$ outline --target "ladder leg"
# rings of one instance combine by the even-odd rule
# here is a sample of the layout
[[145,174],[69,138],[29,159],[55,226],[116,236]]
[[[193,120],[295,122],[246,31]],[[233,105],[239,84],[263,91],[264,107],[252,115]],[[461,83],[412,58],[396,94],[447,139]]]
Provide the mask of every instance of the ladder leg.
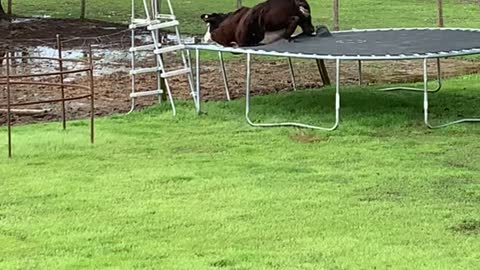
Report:
[[168,96],[169,100],[171,105],[172,111],[173,116],[176,116],[176,109],[173,98],[168,81],[167,80],[166,78],[165,81],[165,86]]
[[[166,78],[162,80],[164,80],[164,84],[166,89],[169,100],[172,110],[173,115],[175,116],[176,114],[176,110],[174,102],[172,93],[171,92],[170,86],[167,79]],[[156,54],[157,66],[159,69],[157,72],[157,76],[161,78],[161,73],[163,73],[165,69],[163,61],[161,54]],[[152,38],[156,49],[159,49],[159,41],[153,31],[152,33]]]
[[143,0],[144,9],[147,20],[151,20],[151,18],[148,5],[147,0]]
[[167,0],[167,4],[169,9],[170,14],[174,14],[172,5],[170,0]]
[[[162,79],[159,72],[157,72],[156,74],[157,86],[157,87],[158,90],[163,89],[165,88],[162,88],[163,82],[162,83],[163,77]],[[157,42],[159,39],[159,32],[158,30],[154,30],[154,34],[156,38]],[[163,96],[161,95],[159,95],[158,100],[159,104],[163,103],[162,102]],[[159,57],[155,57],[155,63],[157,67],[159,67],[158,58]]]
[[[192,98],[193,98],[194,104],[198,104],[197,101],[198,97],[195,95],[196,91],[195,90],[193,77],[192,73],[194,72],[190,72],[188,75],[188,81]],[[183,66],[186,68],[190,68],[191,70],[191,65],[189,65],[185,52],[185,50],[182,50],[181,56],[183,64]],[[175,27],[175,31],[177,38],[177,42],[178,44],[182,44],[182,42],[180,32],[178,27]],[[171,8],[171,4],[169,0],[166,1],[169,3],[169,7]],[[197,110],[200,108],[196,108]],[[172,13],[173,15],[173,10]]]
[[[131,93],[135,93],[136,85],[135,79],[135,75],[133,73],[131,76]],[[131,53],[131,67],[133,71],[135,68],[135,53],[133,50]],[[133,28],[131,31],[131,46],[134,47],[135,45],[135,31]],[[127,114],[130,114],[135,108],[135,98],[131,98],[131,107]],[[132,17],[134,13],[134,0],[132,0]]]

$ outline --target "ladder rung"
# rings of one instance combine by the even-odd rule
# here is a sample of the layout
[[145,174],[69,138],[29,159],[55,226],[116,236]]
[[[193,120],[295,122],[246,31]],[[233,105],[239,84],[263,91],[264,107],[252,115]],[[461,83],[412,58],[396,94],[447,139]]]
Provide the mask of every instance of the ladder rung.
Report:
[[166,20],[171,19],[169,20],[174,20],[176,19],[175,15],[167,14],[158,14],[157,17],[157,19],[161,19]]
[[145,51],[151,50],[155,49],[155,45],[154,44],[150,44],[148,45],[144,45],[135,47],[131,47],[129,50],[130,52]]
[[158,23],[160,22],[156,20],[140,19],[133,19],[130,25],[129,26],[130,29],[144,27],[149,26],[149,25]]
[[132,22],[132,24],[143,24],[148,23],[152,20],[146,19],[140,19],[136,18],[138,19],[133,19]]
[[161,90],[153,90],[151,91],[146,91],[131,93],[130,96],[132,98],[142,97],[155,95],[159,95],[163,93],[163,91]]
[[157,67],[153,67],[151,68],[141,68],[130,71],[130,75],[133,75],[145,73],[149,73],[154,72],[161,71],[161,68]]
[[190,73],[191,71],[191,69],[189,68],[183,68],[185,69],[181,69],[168,72],[162,73],[160,74],[162,78],[166,78],[180,75]]
[[185,49],[185,45],[181,44],[178,45],[168,46],[167,46],[154,50],[155,55],[156,54],[160,54],[164,53],[171,52],[179,50]]
[[180,25],[178,24],[180,23],[176,20],[174,20],[172,21],[160,23],[152,24],[147,27],[148,30],[154,30],[158,29],[172,27]]

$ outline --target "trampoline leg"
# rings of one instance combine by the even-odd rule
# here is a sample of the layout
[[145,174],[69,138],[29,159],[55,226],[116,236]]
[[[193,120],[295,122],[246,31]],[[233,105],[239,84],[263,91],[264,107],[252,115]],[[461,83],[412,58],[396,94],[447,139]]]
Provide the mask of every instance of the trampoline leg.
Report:
[[192,63],[192,59],[191,59],[192,57],[189,49],[184,50],[186,51],[186,58],[188,66],[189,67],[191,67],[192,69],[192,77],[194,73],[194,71],[193,73]]
[[316,62],[319,73],[320,74],[323,85],[323,86],[327,86],[331,85],[330,80],[327,69],[326,68],[325,63],[323,59],[316,59]]
[[288,57],[288,63],[291,77],[292,81],[292,86],[294,91],[298,90],[297,89],[296,81],[295,76],[295,75],[294,71],[291,57]]
[[[134,93],[135,91],[136,86],[135,79],[135,75],[132,74],[131,77],[131,93]],[[131,98],[131,107],[129,111],[128,110],[127,115],[133,112],[135,108],[136,104],[136,100],[135,98]],[[134,50],[131,54],[131,68],[134,69],[135,67],[135,54]],[[131,37],[131,46],[134,47],[135,45],[135,32],[136,31],[132,30]]]
[[335,124],[331,127],[322,127],[300,123],[291,122],[269,123],[253,123],[249,117],[250,109],[250,103],[251,99],[250,95],[251,81],[251,54],[247,52],[247,59],[246,82],[246,104],[245,117],[248,124],[254,127],[279,127],[290,126],[303,128],[307,128],[319,130],[330,131],[334,130],[338,127],[340,118],[340,91],[339,93],[340,85],[340,61],[338,58],[336,61],[336,82],[335,105]]
[[199,51],[197,48],[195,51],[195,79],[196,83],[195,87],[196,93],[195,92],[196,97],[197,98],[193,100],[197,103],[196,104],[195,108],[198,115],[199,114],[201,113],[201,98],[200,79],[200,58]]
[[361,60],[358,60],[358,68],[359,84],[360,86],[363,85],[363,79],[362,68],[362,64]]
[[429,106],[428,99],[428,93],[430,92],[427,87],[428,82],[427,65],[427,59],[424,59],[423,66],[423,75],[424,81],[423,79],[424,86],[423,84],[424,100],[424,122],[427,127],[433,129],[441,128],[456,124],[470,122],[480,122],[480,118],[465,118],[454,121],[449,122],[441,125],[434,126],[429,123],[428,110]]
[[131,98],[131,103],[130,110],[126,113],[127,115],[133,112],[135,108],[136,104],[135,103],[135,98],[133,98],[132,100]]
[[[438,84],[436,88],[435,89],[429,90],[427,89],[428,92],[432,92],[433,93],[437,92],[442,88],[441,71],[440,59],[438,57],[437,60],[437,82]],[[380,90],[383,91],[396,91],[401,90],[417,92],[422,92],[425,90],[422,88],[402,87],[392,87],[390,88],[384,88]]]
[[229,101],[231,100],[229,90],[228,80],[225,67],[223,56],[223,54],[220,50],[218,53],[221,68],[223,80],[224,80],[224,87],[227,100]]

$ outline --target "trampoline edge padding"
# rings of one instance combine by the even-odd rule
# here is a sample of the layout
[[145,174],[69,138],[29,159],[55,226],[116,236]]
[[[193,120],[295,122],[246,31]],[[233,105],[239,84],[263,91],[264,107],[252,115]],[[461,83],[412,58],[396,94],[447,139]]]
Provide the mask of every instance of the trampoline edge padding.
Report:
[[249,54],[293,57],[304,58],[358,60],[378,60],[439,58],[480,53],[480,29],[454,28],[394,28],[392,29],[374,29],[352,30],[333,32],[331,36],[317,36],[311,37],[303,36],[296,39],[292,42],[281,40],[271,44],[253,47],[247,47],[235,48],[204,44],[190,44],[186,48],[193,49],[219,51]]

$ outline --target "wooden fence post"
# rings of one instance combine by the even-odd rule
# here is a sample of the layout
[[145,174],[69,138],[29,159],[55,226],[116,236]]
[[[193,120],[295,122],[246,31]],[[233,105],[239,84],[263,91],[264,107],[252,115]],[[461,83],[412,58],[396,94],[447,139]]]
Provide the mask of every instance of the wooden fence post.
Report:
[[438,10],[438,26],[440,27],[444,27],[443,9],[443,0],[437,0]]
[[334,31],[338,31],[340,29],[339,26],[339,0],[333,0],[333,27]]
[[12,14],[12,0],[8,0],[7,5],[7,13],[10,17]]

